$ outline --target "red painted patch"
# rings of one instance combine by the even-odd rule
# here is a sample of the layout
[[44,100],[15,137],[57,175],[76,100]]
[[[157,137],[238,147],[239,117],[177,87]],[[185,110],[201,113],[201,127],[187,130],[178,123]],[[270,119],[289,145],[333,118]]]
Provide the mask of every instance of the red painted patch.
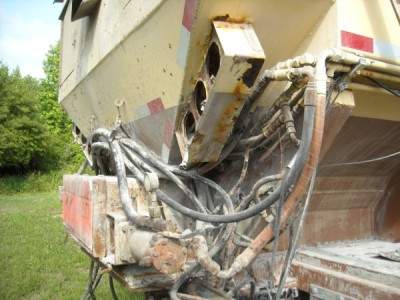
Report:
[[148,109],[149,107],[150,114],[155,114],[161,112],[165,109],[163,104],[161,98],[157,98],[147,103]]
[[62,194],[63,217],[63,221],[77,238],[80,239],[90,250],[92,247],[92,205],[89,193],[89,181],[80,181],[79,183],[75,181],[70,182],[68,179],[64,181],[64,190]]
[[185,2],[184,13],[182,21],[183,26],[190,32],[191,32],[192,27],[194,19],[195,13],[195,9],[197,4],[197,0],[186,0]]
[[341,40],[342,46],[350,48],[364,51],[368,52],[373,53],[374,50],[373,45],[373,39],[365,36],[345,31],[341,31]]
[[174,128],[173,124],[170,120],[166,120],[164,126],[163,140],[165,144],[169,147],[170,147],[174,132]]

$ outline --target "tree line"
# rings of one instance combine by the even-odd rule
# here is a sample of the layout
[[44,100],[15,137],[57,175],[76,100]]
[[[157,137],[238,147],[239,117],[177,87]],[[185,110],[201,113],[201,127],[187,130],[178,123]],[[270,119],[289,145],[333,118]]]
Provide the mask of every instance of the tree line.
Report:
[[6,66],[4,62],[0,62],[0,175],[14,174],[24,174],[36,171],[47,171],[62,168],[69,164],[78,164],[82,159],[81,152],[78,145],[74,144],[71,132],[72,124],[58,103],[58,93],[60,48],[58,44],[51,47],[47,54],[43,64],[45,78],[40,80],[29,76],[22,76],[18,68],[12,70]]

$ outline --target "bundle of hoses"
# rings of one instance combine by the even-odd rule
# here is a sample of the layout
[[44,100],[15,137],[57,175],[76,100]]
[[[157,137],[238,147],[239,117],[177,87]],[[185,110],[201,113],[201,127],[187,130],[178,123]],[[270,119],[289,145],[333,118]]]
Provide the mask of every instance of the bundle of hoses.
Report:
[[210,214],[207,210],[194,194],[183,182],[180,178],[188,178],[199,181],[208,186],[220,194],[226,207],[233,207],[232,200],[226,191],[213,181],[203,176],[199,175],[194,171],[185,171],[176,166],[168,165],[138,141],[125,137],[119,137],[104,129],[97,129],[93,134],[91,138],[91,143],[92,147],[109,147],[115,166],[115,171],[118,181],[120,196],[124,211],[129,219],[134,223],[140,225],[141,221],[134,209],[129,195],[126,174],[126,168],[131,172],[133,176],[142,183],[144,183],[146,172],[156,172],[162,178],[166,178],[175,184],[199,210],[194,210],[178,202],[159,189],[156,193],[159,200],[163,202],[171,208],[188,217],[205,222],[216,223],[227,223],[238,222],[255,216],[268,208],[279,199],[281,192],[286,197],[290,189],[296,182],[305,164],[309,150],[313,133],[315,108],[313,103],[307,100],[307,95],[312,92],[306,92],[302,135],[299,149],[296,154],[293,164],[288,170],[285,176],[285,191],[281,191],[280,185],[269,195],[254,205],[242,210],[222,215],[216,214]]
[[[164,220],[151,219],[147,217],[139,216],[133,207],[133,202],[129,195],[126,170],[130,172],[137,180],[143,184],[147,172],[155,172],[160,177],[171,181],[180,189],[195,206],[197,210],[188,207],[176,201],[161,190],[156,190],[157,198],[171,208],[188,217],[210,223],[235,223],[256,216],[276,202],[282,195],[286,198],[290,190],[297,181],[308,157],[314,126],[315,107],[313,102],[308,100],[313,90],[313,83],[309,83],[309,87],[305,94],[304,119],[300,146],[295,156],[294,161],[288,169],[284,177],[284,183],[280,185],[269,195],[254,205],[239,211],[235,211],[230,197],[224,189],[211,180],[192,171],[181,170],[176,166],[168,165],[138,141],[119,135],[117,130],[111,132],[105,129],[96,129],[91,138],[92,153],[96,152],[95,148],[105,149],[110,153],[114,164],[114,168],[118,181],[119,193],[123,209],[129,220],[138,225],[148,227],[157,230],[164,230]],[[193,192],[184,184],[181,178],[189,178],[199,181],[213,189],[219,194],[224,202],[226,214],[211,214],[197,198]],[[210,252],[211,257],[220,251],[230,237],[235,225],[231,225],[226,228],[223,236]],[[191,271],[195,271],[197,267],[193,267],[183,275],[181,279],[188,277]],[[221,271],[221,277],[229,277],[232,272],[228,272],[228,276]],[[172,294],[176,291],[172,288]]]
[[[233,206],[231,198],[225,190],[213,181],[205,177],[189,171],[182,170],[174,166],[168,166],[141,144],[128,138],[116,138],[112,139],[110,132],[104,129],[99,129],[94,133],[93,138],[101,136],[107,139],[111,151],[115,166],[116,175],[118,179],[119,192],[124,211],[129,219],[134,223],[142,225],[139,217],[133,207],[133,202],[129,195],[126,172],[127,168],[139,182],[144,183],[146,172],[157,172],[161,178],[165,178],[176,184],[177,186],[199,210],[195,210],[184,205],[178,202],[159,189],[156,193],[159,200],[163,202],[171,208],[188,217],[206,222],[215,223],[227,223],[238,222],[252,217],[257,215],[269,207],[278,200],[281,193],[280,185],[269,195],[256,204],[243,210],[222,215],[208,213],[208,211],[189,188],[184,184],[180,177],[193,179],[207,185],[219,193],[227,208],[231,207],[233,212]],[[304,164],[304,156],[306,156],[310,142],[302,142],[293,165],[289,170],[285,177],[287,182],[285,186],[290,187],[295,183],[296,179]],[[306,105],[304,128],[302,136],[304,141],[310,141],[313,119],[313,107]]]

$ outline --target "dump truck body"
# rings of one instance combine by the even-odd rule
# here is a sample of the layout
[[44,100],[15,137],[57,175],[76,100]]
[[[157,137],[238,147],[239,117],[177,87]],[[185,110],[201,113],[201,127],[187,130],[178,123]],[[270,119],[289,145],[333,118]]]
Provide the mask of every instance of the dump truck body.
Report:
[[[400,295],[400,268],[398,257],[400,236],[399,199],[400,155],[400,50],[399,5],[396,1],[355,0],[255,1],[146,1],[66,1],[62,14],[61,62],[59,102],[74,122],[74,133],[97,176],[65,175],[61,195],[65,227],[88,254],[132,290],[152,293],[171,289],[170,298],[191,296],[247,298],[277,296],[300,297],[307,293],[314,299],[397,299]],[[218,239],[226,243],[218,248]]]

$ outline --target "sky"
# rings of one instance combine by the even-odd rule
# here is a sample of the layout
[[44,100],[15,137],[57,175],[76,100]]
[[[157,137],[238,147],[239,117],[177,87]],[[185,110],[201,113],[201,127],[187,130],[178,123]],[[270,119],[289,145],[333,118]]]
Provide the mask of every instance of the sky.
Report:
[[19,66],[20,70],[23,75],[30,75],[42,79],[44,75],[42,67],[44,58],[50,46],[54,44],[59,40],[60,32],[60,24],[58,17],[62,9],[62,4],[57,3],[53,5],[53,0],[0,0],[0,61],[12,69]]

